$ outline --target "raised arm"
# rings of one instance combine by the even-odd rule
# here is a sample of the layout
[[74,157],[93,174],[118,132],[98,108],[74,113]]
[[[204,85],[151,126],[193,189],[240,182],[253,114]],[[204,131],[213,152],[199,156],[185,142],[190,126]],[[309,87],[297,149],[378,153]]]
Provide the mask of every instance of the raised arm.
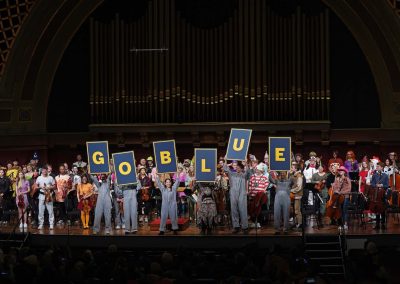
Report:
[[164,191],[165,189],[164,185],[161,183],[160,178],[157,174],[155,177],[155,181],[157,185],[160,190],[160,191]]
[[100,186],[100,184],[96,176],[92,175],[91,174],[91,179],[94,185],[96,185],[97,188],[101,187]]
[[172,190],[175,191],[176,191],[180,183],[178,175],[177,176],[177,177],[174,184],[173,183]]

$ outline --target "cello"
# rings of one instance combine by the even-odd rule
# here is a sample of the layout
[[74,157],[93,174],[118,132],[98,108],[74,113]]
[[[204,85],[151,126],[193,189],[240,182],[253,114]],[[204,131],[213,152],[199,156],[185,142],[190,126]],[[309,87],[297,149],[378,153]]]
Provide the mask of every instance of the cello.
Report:
[[[329,198],[326,204],[326,217],[327,215],[330,219],[334,219],[336,220],[340,219],[342,214],[341,207],[344,202],[345,197],[340,192],[341,191],[343,187],[345,182],[347,182],[347,181],[346,177],[342,182],[341,186],[340,186],[339,193],[336,193],[334,190],[333,185],[329,188],[328,193]],[[336,175],[335,179],[335,183],[336,182],[338,178]]]

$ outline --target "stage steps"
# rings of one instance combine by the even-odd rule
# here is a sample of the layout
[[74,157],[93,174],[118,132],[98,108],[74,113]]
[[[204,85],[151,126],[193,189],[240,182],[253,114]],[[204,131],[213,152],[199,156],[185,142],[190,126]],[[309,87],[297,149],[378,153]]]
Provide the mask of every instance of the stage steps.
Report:
[[340,235],[316,235],[304,234],[304,247],[306,256],[310,259],[311,264],[316,268],[320,276],[327,276],[331,278],[345,279],[345,266],[342,242]]

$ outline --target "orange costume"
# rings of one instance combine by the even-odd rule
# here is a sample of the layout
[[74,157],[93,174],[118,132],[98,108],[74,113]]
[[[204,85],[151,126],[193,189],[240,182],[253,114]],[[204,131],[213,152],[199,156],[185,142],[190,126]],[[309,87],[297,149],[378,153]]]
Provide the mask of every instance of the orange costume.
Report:
[[84,230],[89,228],[88,222],[89,224],[89,216],[90,211],[93,206],[91,199],[92,194],[93,196],[94,190],[93,185],[89,183],[82,183],[77,185],[77,192],[79,199],[78,209],[81,210],[81,219]]

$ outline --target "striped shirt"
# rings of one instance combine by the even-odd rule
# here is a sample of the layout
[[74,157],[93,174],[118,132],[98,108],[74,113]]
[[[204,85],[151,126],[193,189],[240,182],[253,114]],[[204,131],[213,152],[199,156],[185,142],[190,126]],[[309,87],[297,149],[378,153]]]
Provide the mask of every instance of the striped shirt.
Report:
[[267,187],[268,189],[269,182],[268,178],[264,175],[259,175],[255,174],[251,176],[249,184],[249,190],[251,191],[255,190],[262,191],[266,191]]

